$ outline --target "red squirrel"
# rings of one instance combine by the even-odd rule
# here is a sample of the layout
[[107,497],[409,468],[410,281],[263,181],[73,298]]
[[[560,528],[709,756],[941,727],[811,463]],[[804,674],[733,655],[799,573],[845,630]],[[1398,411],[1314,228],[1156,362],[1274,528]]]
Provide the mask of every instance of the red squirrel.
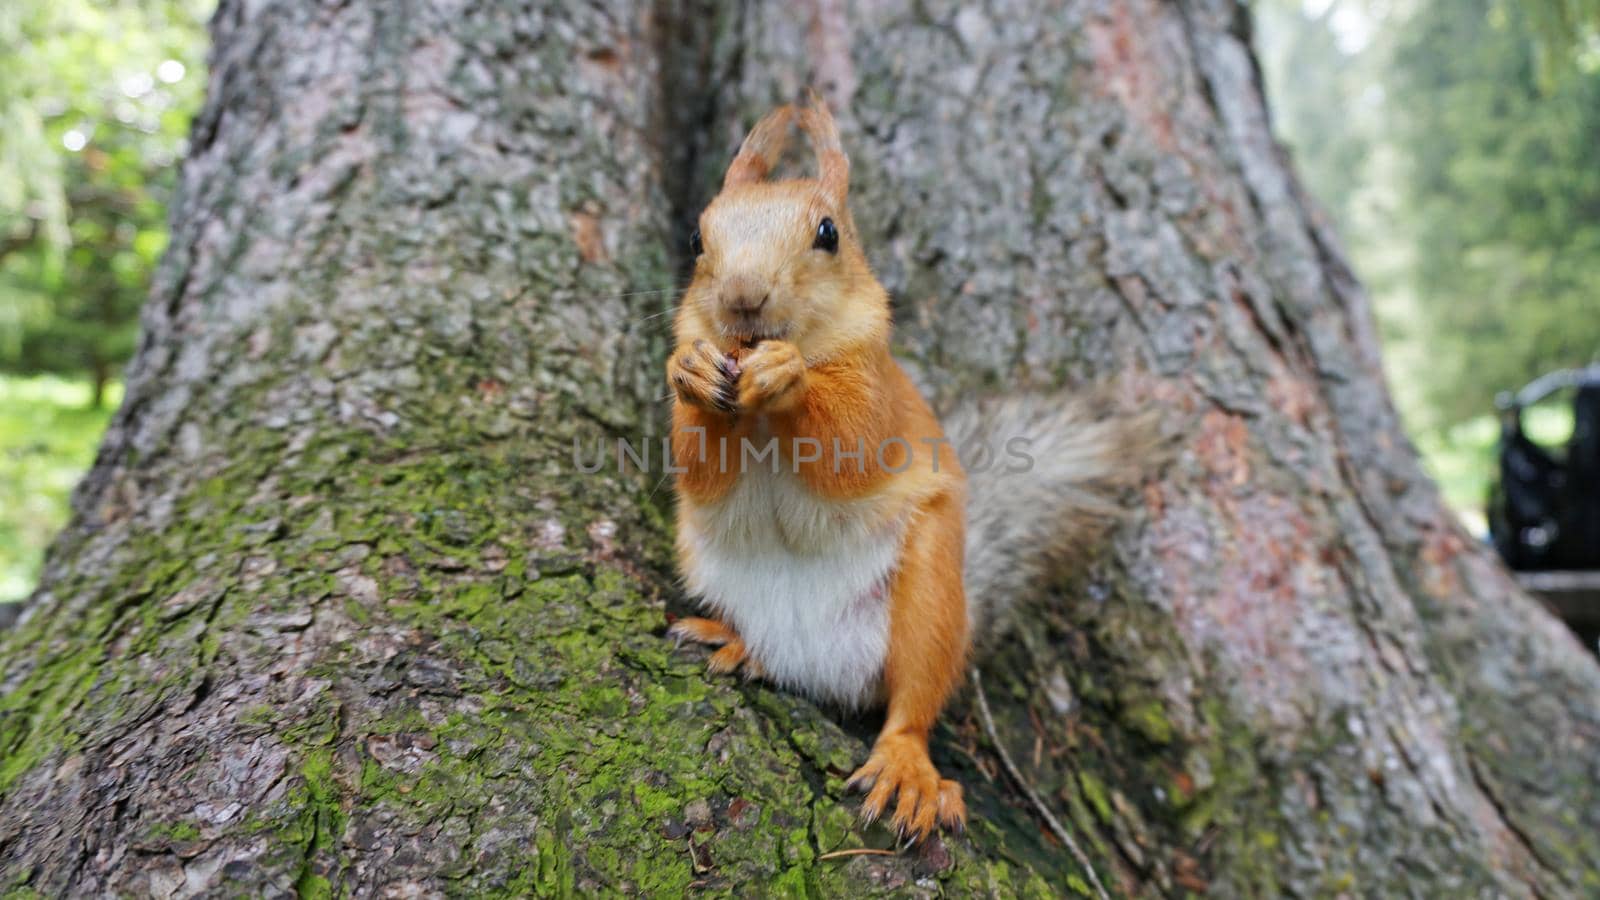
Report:
[[[676,347],[666,368],[673,394],[672,455],[677,471],[677,556],[687,588],[709,615],[675,621],[672,636],[718,647],[708,660],[711,673],[742,672],[847,709],[885,704],[886,718],[868,760],[850,777],[850,787],[867,791],[861,815],[871,822],[893,806],[892,825],[904,837],[922,839],[939,826],[960,830],[967,816],[960,784],[941,777],[928,755],[929,730],[963,673],[976,628],[987,627],[995,607],[1040,578],[1112,510],[1100,488],[1125,482],[1129,465],[1115,424],[1084,419],[1079,404],[1039,397],[1008,401],[988,411],[965,410],[962,421],[999,442],[1023,438],[1031,466],[1014,484],[999,485],[1007,473],[992,465],[971,484],[933,411],[891,354],[889,296],[869,268],[847,200],[850,167],[831,114],[813,94],[803,105],[782,106],[759,122],[744,141],[690,239],[695,268],[674,320]],[[817,177],[768,181],[797,123],[814,145]],[[775,437],[777,457],[758,453]]]

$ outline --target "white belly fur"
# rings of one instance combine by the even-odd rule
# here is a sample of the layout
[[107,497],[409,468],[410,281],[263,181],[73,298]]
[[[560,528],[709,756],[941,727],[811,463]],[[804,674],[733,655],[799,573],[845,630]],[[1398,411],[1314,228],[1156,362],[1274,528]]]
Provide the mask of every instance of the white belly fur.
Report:
[[792,472],[760,470],[743,472],[727,495],[716,503],[694,509],[684,517],[680,539],[688,542],[687,588],[739,632],[751,655],[778,685],[853,709],[872,700],[877,692],[887,650],[889,602],[887,587],[905,536],[905,516],[886,514],[880,502],[835,503],[817,498]]

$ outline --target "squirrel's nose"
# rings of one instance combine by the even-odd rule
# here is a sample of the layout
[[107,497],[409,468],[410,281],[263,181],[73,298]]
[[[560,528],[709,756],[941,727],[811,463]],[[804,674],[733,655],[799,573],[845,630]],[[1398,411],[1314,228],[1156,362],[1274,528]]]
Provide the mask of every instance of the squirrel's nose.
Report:
[[767,301],[769,294],[763,293],[758,297],[748,294],[741,295],[730,299],[729,309],[734,312],[749,315],[759,312]]
[[756,279],[736,276],[725,281],[722,291],[723,304],[731,312],[746,315],[751,315],[760,311],[770,296],[767,286]]

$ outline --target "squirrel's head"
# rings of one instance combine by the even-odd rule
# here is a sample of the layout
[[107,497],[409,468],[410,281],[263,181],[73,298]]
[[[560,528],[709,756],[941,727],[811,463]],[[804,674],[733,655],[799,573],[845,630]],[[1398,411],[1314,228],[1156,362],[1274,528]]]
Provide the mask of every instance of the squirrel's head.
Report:
[[[761,120],[747,137],[726,172],[720,192],[705,209],[689,239],[695,269],[679,318],[680,336],[710,337],[726,350],[772,338],[794,342],[808,358],[825,356],[840,348],[887,332],[888,300],[867,265],[847,203],[849,167],[832,115],[813,93],[805,106],[784,105]],[[818,170],[815,178],[768,181],[767,177],[780,160],[795,123],[805,132],[815,151]]]

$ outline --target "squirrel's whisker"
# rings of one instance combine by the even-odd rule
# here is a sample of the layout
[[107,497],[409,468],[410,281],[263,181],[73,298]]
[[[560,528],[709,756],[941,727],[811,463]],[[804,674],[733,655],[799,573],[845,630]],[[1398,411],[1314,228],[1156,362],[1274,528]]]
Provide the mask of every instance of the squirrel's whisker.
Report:
[[610,294],[592,294],[580,296],[563,297],[562,299],[572,302],[596,302],[608,300],[617,300],[668,294],[679,295],[688,290],[688,286],[635,291]]
[[671,473],[663,475],[658,481],[646,497],[646,503],[650,502],[663,484],[671,477]]
[[673,308],[668,308],[635,320],[640,323],[650,321],[670,314],[676,310]]

